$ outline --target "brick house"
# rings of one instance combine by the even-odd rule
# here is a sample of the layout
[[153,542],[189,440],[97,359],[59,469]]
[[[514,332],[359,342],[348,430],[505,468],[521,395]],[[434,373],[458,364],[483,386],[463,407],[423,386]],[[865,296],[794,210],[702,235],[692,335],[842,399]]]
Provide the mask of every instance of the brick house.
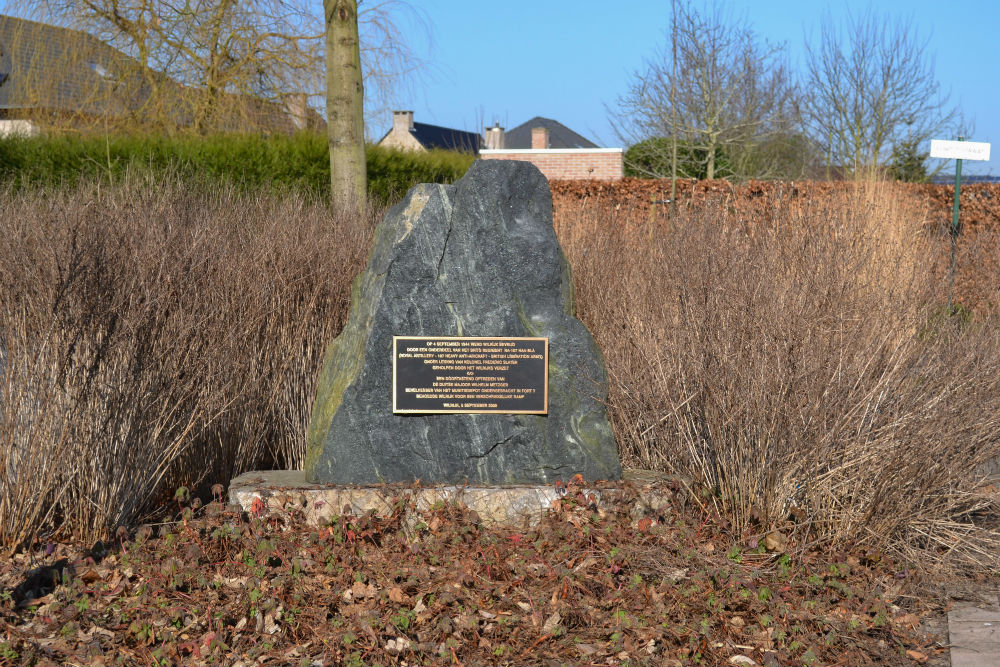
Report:
[[[163,73],[143,69],[135,59],[85,32],[0,14],[0,134],[37,134],[40,128],[48,126],[95,127],[103,130],[106,119],[140,126],[153,122],[187,128],[193,123],[192,108],[198,89],[185,87]],[[282,100],[268,100],[232,93],[221,93],[213,129],[224,131],[257,131],[287,133],[305,129],[322,129],[326,121],[307,105],[305,95],[291,94]]]
[[413,110],[393,111],[393,126],[376,145],[402,150],[419,151],[438,149],[475,153],[479,151],[481,144],[481,138],[478,134],[414,121]]
[[598,180],[619,180],[624,177],[623,162],[624,148],[601,148],[557,121],[541,117],[536,117],[506,132],[498,125],[485,128],[485,148],[478,153],[482,159],[502,159],[527,161],[536,165],[549,180],[593,179]]
[[132,59],[86,33],[0,14],[0,134],[38,134],[37,121],[76,115],[95,117],[107,112],[119,114],[128,108],[130,94],[134,92],[131,85],[121,86],[118,73],[132,70]]

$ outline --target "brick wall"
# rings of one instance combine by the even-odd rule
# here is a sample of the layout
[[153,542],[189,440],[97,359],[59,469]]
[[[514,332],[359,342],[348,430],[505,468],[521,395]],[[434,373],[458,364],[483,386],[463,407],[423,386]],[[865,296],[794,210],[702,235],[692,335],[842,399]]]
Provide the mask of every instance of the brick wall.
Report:
[[623,178],[623,148],[611,148],[609,149],[537,149],[481,150],[479,156],[483,159],[501,159],[526,161],[535,164],[549,180],[575,180],[579,179],[602,180],[619,180]]

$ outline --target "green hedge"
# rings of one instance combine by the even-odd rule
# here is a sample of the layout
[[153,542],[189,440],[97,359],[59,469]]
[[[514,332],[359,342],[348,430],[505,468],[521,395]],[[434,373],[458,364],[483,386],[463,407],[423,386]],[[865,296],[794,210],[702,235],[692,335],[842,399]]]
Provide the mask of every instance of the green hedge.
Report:
[[476,158],[473,154],[434,149],[425,153],[406,152],[369,145],[367,149],[367,164],[369,184],[369,193],[373,198],[385,201],[395,201],[402,197],[410,187],[418,183],[451,183],[462,177]]
[[[130,173],[173,171],[183,176],[235,184],[252,189],[293,189],[326,195],[329,191],[330,171],[326,136],[302,132],[294,136],[216,135],[201,137],[174,137],[147,135],[76,136],[72,135],[0,139],[0,181],[26,186],[72,185],[81,179],[105,178],[115,181]],[[462,176],[475,159],[473,155],[442,151],[409,153],[368,145],[367,150],[369,193],[375,199],[388,202],[400,198],[412,185],[422,182],[453,182]]]
[[[639,142],[629,147],[624,154],[625,177],[652,178],[669,178],[671,171],[671,139],[658,137]],[[706,164],[707,151],[693,147],[683,142],[678,142],[677,151],[677,177],[703,179],[707,177]],[[715,154],[716,173],[724,176],[732,172],[728,158],[720,147]]]

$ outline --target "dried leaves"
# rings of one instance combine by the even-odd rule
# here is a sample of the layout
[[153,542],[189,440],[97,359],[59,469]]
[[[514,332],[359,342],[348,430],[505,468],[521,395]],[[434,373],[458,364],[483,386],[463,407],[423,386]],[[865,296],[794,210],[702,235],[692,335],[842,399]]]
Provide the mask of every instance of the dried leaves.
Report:
[[[322,528],[306,526],[295,513],[275,515],[199,510],[158,539],[144,534],[102,560],[68,557],[77,575],[19,609],[10,600],[0,603],[0,616],[7,639],[0,643],[0,664],[112,663],[261,664],[539,664],[550,662],[602,664],[773,664],[804,661],[899,662],[901,645],[914,663],[934,652],[933,643],[918,633],[926,609],[894,607],[902,589],[886,559],[812,550],[801,558],[765,550],[760,536],[730,536],[678,488],[662,482],[656,509],[638,500],[635,487],[603,487],[602,496],[615,497],[611,510],[598,512],[582,488],[572,483],[539,526],[525,530],[485,528],[461,506],[441,506],[419,514],[403,490],[389,516],[341,516]],[[9,591],[23,575],[24,557],[5,565],[0,582]],[[67,557],[62,546],[50,558]],[[749,549],[750,537],[762,544]]]
[[[781,224],[789,219],[803,218],[803,212],[816,208],[818,203],[846,196],[859,196],[870,204],[873,200],[904,208],[907,216],[920,221],[927,232],[938,237],[940,256],[936,272],[947,273],[950,257],[950,243],[948,232],[951,222],[954,187],[950,185],[898,183],[865,183],[822,181],[753,181],[737,184],[722,180],[708,181],[678,180],[676,209],[689,211],[721,205],[749,226],[764,224]],[[961,191],[961,233],[958,238],[956,300],[970,308],[1000,313],[1000,189],[996,183],[965,184]],[[554,181],[550,183],[557,226],[572,225],[575,214],[581,207],[603,211],[640,229],[671,222],[670,181],[629,178],[618,181]]]

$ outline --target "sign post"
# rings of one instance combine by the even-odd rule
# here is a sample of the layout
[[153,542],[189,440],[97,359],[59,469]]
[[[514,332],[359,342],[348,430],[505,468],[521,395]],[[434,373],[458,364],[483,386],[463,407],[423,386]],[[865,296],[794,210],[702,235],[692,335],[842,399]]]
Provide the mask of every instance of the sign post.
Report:
[[948,311],[951,315],[954,286],[954,271],[956,254],[957,238],[960,229],[959,220],[962,163],[963,159],[988,161],[990,156],[990,143],[980,142],[966,142],[963,137],[959,137],[957,141],[941,140],[932,140],[930,154],[931,158],[956,159],[954,195],[951,232],[951,257],[949,271],[949,288]]

